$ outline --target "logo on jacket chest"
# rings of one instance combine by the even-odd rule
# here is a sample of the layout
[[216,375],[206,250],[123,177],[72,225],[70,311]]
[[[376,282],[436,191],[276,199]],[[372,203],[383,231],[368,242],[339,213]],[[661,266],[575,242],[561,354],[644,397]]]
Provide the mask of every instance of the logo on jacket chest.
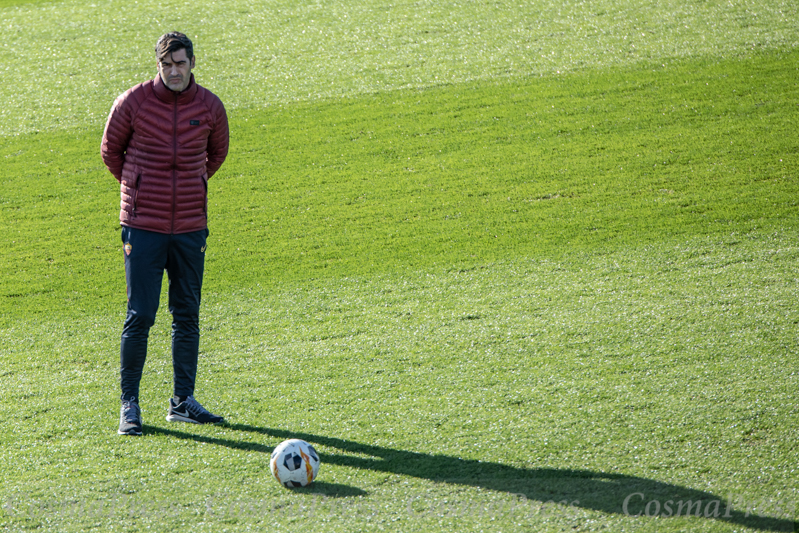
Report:
[[200,125],[200,121],[198,120],[190,120],[190,125],[194,126],[198,126]]

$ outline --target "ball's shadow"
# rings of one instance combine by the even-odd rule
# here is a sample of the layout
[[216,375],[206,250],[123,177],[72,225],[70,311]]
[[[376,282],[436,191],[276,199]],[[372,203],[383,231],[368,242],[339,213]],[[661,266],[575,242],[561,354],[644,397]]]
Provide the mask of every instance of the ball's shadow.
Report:
[[339,498],[348,497],[367,496],[367,492],[359,488],[341,484],[332,483],[316,480],[310,485],[306,487],[290,489],[298,493],[303,493],[317,495],[327,498]]
[[[343,453],[320,453],[323,464],[329,464],[409,476],[444,483],[472,486],[519,495],[527,499],[542,502],[564,502],[571,506],[613,514],[641,514],[645,519],[644,504],[649,501],[666,502],[692,502],[682,514],[690,513],[694,520],[726,522],[764,531],[794,532],[799,530],[793,520],[758,515],[740,510],[737,505],[729,506],[731,495],[717,495],[707,492],[629,475],[582,470],[543,468],[520,468],[502,464],[406,451],[364,444],[337,438],[271,428],[265,428],[241,424],[230,424],[224,427],[232,430],[260,434],[279,439],[300,438],[312,444],[339,450]],[[213,437],[151,426],[146,426],[146,432],[219,445],[235,449],[271,454],[273,447],[255,443]],[[331,497],[363,496],[367,492],[350,486],[317,482],[301,491]],[[661,514],[659,519],[669,519]]]

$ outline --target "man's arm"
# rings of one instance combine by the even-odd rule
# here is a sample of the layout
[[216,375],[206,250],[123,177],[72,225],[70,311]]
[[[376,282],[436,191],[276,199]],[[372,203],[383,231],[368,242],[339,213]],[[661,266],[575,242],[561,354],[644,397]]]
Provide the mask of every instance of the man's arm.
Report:
[[127,92],[116,99],[109,115],[105,128],[101,145],[102,158],[107,168],[116,179],[121,182],[123,165],[125,160],[125,153],[133,131],[132,116],[129,105],[126,105]]
[[225,160],[229,149],[229,127],[225,108],[220,100],[216,99],[215,104],[212,108],[212,112],[214,116],[214,128],[208,139],[207,150],[207,157],[206,170],[209,179],[221,166]]

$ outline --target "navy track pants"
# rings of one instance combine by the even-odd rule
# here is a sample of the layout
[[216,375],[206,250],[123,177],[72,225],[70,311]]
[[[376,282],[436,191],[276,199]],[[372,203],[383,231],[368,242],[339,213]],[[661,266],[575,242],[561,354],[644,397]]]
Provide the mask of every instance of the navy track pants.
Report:
[[158,309],[164,269],[169,280],[168,305],[173,318],[172,327],[172,352],[174,379],[174,394],[181,396],[193,395],[196,377],[199,346],[199,315],[206,243],[208,229],[189,233],[173,235],[122,226],[128,303],[126,319],[123,328],[120,351],[120,369],[122,400],[139,399],[139,386],[147,353],[149,331],[154,322]]

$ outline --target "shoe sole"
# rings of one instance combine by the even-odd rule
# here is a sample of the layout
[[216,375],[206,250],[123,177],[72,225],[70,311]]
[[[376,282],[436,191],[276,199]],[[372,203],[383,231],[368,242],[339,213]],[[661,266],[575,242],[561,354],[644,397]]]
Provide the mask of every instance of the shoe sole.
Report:
[[223,419],[216,422],[208,422],[204,423],[193,419],[174,414],[166,415],[166,421],[173,422],[182,422],[196,424],[200,425],[207,424],[211,424],[216,425],[225,423],[225,420]]
[[135,436],[141,436],[143,432],[133,430],[126,432],[124,432],[120,430],[118,430],[118,435]]
[[197,424],[202,424],[197,421],[190,418],[185,417],[178,415],[171,414],[166,416],[166,420],[170,422],[183,422]]

